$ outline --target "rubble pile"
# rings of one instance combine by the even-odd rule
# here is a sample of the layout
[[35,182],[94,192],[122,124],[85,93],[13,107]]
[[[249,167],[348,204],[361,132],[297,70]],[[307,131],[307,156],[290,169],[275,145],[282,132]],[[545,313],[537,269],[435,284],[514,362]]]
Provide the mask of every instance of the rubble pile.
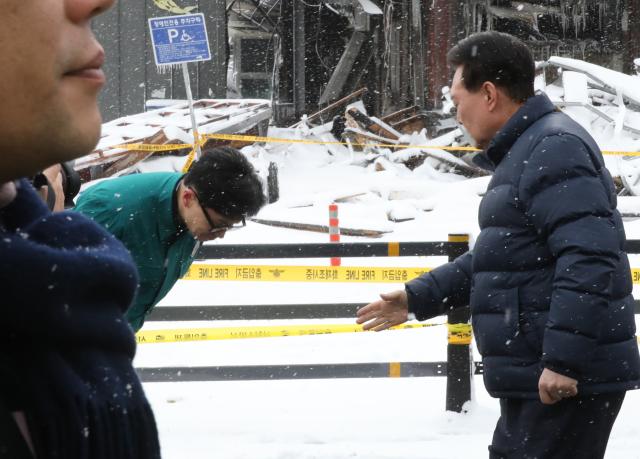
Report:
[[[80,174],[84,182],[138,171],[137,168],[144,168],[143,162],[159,156],[181,157],[183,162],[192,149],[184,144],[192,145],[194,141],[189,107],[187,101],[173,101],[169,105],[143,113],[116,119],[103,125],[101,137],[95,150],[88,155],[76,160],[74,167]],[[270,100],[254,100],[202,99],[194,102],[195,118],[199,135],[216,134],[266,135],[271,114]],[[214,139],[208,139],[204,145],[229,145],[240,148],[248,143]],[[136,144],[146,145],[146,149],[137,149]],[[152,146],[165,147],[154,150]]]
[[[598,142],[606,157],[607,165],[618,180],[621,194],[640,195],[640,138],[640,75],[628,75],[580,60],[552,56],[548,61],[538,63],[536,89],[547,93],[554,104],[582,125]],[[472,146],[462,127],[457,125],[447,87],[444,87],[442,108],[434,111],[424,111],[417,107],[410,107],[378,118],[367,114],[362,104],[350,104],[344,110],[344,114],[334,118],[330,132],[336,140],[347,142],[354,150],[367,152],[367,164],[374,163],[377,171],[385,170],[384,161],[401,162],[411,170],[419,166],[427,159],[436,169],[472,178],[482,176],[488,173],[474,165],[472,157],[478,153],[470,151]],[[640,68],[640,59],[636,60]]]
[[[297,155],[304,161],[319,161],[317,168],[347,161],[351,166],[364,168],[366,179],[343,182],[331,180],[323,189],[310,187],[307,194],[289,195],[278,205],[287,209],[287,220],[279,213],[275,219],[261,213],[261,223],[310,231],[326,230],[315,214],[327,201],[365,206],[373,200],[386,203],[386,223],[416,219],[421,212],[433,210],[438,195],[452,183],[472,189],[475,196],[481,195],[486,187],[485,177],[491,173],[474,164],[474,156],[479,154],[462,127],[457,124],[453,105],[446,87],[442,91],[442,109],[429,111],[413,106],[378,116],[368,113],[363,102],[364,88],[310,115],[306,115],[289,128],[268,127],[272,114],[269,100],[199,100],[194,105],[199,134],[236,134],[272,137],[266,141],[207,139],[207,145],[231,145],[243,149],[263,176],[270,204],[278,200],[278,165],[286,165],[286,155]],[[640,75],[628,75],[576,59],[553,57],[537,64],[536,90],[545,91],[554,104],[582,125],[596,140],[605,154],[605,161],[614,178],[621,196],[640,196]],[[85,182],[130,173],[158,170],[182,170],[194,140],[187,102],[182,101],[138,115],[122,118],[105,124],[99,145],[91,154],[78,160],[75,165]],[[371,213],[360,226],[342,229],[348,234],[376,237],[393,230],[383,223],[374,225]],[[640,214],[637,205],[623,198],[619,201],[624,216],[637,218]],[[164,146],[162,150],[127,148],[126,144]]]

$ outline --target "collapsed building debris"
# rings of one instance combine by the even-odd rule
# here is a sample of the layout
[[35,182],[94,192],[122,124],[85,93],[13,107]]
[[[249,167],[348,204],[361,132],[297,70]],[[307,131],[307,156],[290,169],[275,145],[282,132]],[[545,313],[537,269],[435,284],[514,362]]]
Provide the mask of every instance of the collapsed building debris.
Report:
[[[618,145],[629,145],[633,148],[627,147],[628,155],[621,152],[615,155],[605,155],[608,167],[611,171],[620,194],[640,196],[640,158],[637,154],[640,147],[640,75],[629,75],[594,64],[575,59],[555,57],[548,59],[547,65],[558,69],[558,76],[546,89],[555,105],[571,116],[593,134],[600,143],[603,150],[613,149]],[[604,138],[610,139],[607,145],[603,140]]]
[[[382,171],[386,167],[377,159],[383,157],[402,162],[411,170],[419,166],[428,158],[434,159],[434,167],[470,177],[483,176],[489,174],[472,162],[472,155],[463,149],[456,151],[455,146],[468,146],[462,131],[457,126],[451,116],[433,111],[429,112],[422,110],[415,106],[400,110],[379,118],[365,114],[362,103],[346,107],[344,116],[335,117],[330,133],[338,140],[347,142],[355,151],[368,151],[366,164],[375,163],[376,170]],[[447,151],[435,147],[447,147]],[[388,155],[387,150],[393,153]]]
[[[554,55],[586,60],[626,73],[632,72],[632,60],[640,55],[640,0],[534,0],[520,1],[498,0],[433,0],[426,2],[419,0],[232,0],[220,1],[188,0],[184,10],[196,9],[205,15],[213,59],[190,69],[196,98],[260,98],[273,100],[274,119],[279,127],[289,126],[306,113],[316,112],[359,88],[370,88],[363,100],[367,113],[377,117],[416,105],[427,111],[441,106],[440,88],[450,81],[451,73],[445,54],[458,40],[478,31],[495,30],[510,33],[526,41],[540,62]],[[146,102],[153,99],[182,98],[185,90],[181,71],[158,74],[148,51],[150,45],[146,22],[137,18],[167,15],[158,2],[145,0],[122,4],[93,23],[94,30],[106,47],[110,58],[105,68],[108,83],[101,99],[101,109],[107,120],[142,111]]]
[[[601,73],[601,68],[632,73],[635,59],[640,59],[640,0],[529,0],[525,1],[491,0],[432,1],[410,0],[227,0],[223,3],[191,0],[207,18],[214,58],[211,63],[191,69],[197,98],[226,97],[271,99],[275,126],[292,126],[295,134],[325,141],[330,160],[342,160],[351,150],[351,162],[368,168],[378,181],[394,173],[448,180],[480,177],[488,173],[474,165],[469,141],[457,125],[442,90],[452,77],[445,54],[455,42],[476,31],[493,30],[510,33],[527,42],[537,61],[544,63],[539,89],[546,90],[556,104],[598,136],[598,132],[611,134],[622,143],[604,146],[614,149],[632,145],[640,129],[638,114],[640,97],[630,90],[621,90],[618,79]],[[148,56],[147,30],[130,19],[158,9],[147,1],[125,5],[110,14],[120,19],[94,25],[99,35],[109,38],[112,53],[130,71],[122,73],[117,66],[106,69],[111,82],[101,105],[108,119],[138,111],[152,99],[184,97],[184,86],[177,71],[159,76]],[[140,126],[128,116],[106,124],[98,150],[75,163],[85,181],[148,169],[153,162],[167,160],[167,167],[180,168],[191,148],[173,148],[166,152],[138,151],[121,146],[129,142],[157,145],[191,144],[193,140],[184,102],[181,124],[167,124],[168,114],[151,121],[140,115]],[[256,101],[216,100],[233,113],[198,119],[200,132],[265,134],[272,107],[246,106]],[[606,158],[622,194],[640,195],[640,177],[635,156]],[[410,207],[429,211],[431,205],[424,188],[409,189],[414,183],[401,189],[378,190],[381,199],[414,201]],[[372,197],[372,187],[357,187],[332,197],[352,204]],[[271,203],[277,186],[277,164],[271,162],[266,169]],[[394,205],[388,212],[388,220],[401,221],[413,214]],[[298,206],[316,205],[319,192],[298,198]],[[585,60],[602,66],[587,68]],[[165,107],[156,113],[168,113],[173,107]],[[278,149],[264,147],[269,156]],[[237,148],[247,143],[235,142]]]
[[[279,125],[286,116],[300,117],[303,113],[322,108],[360,86],[367,86],[370,90],[363,102],[369,114],[377,116],[413,105],[429,110],[440,106],[440,89],[450,78],[451,70],[446,59],[447,50],[460,39],[478,31],[495,30],[512,34],[523,40],[531,47],[537,60],[544,61],[553,55],[584,59],[621,71],[630,72],[631,59],[640,54],[637,41],[640,4],[639,0],[619,0],[612,2],[601,0],[533,0],[525,1],[491,0],[466,0],[461,2],[405,0],[365,0],[319,1],[315,3],[270,0],[258,3],[272,5],[279,2],[281,19],[273,33],[280,39],[273,45],[277,57],[274,61],[274,81],[275,121]],[[309,11],[317,13],[310,18]],[[294,45],[304,42],[305,46]]]
[[[185,100],[147,112],[117,119],[103,125],[102,134],[96,149],[92,153],[76,160],[74,166],[84,183],[91,181],[145,170],[145,163],[161,157],[168,158],[172,163],[169,167],[175,170],[180,170],[185,162],[194,142],[189,106]],[[199,135],[205,137],[202,147],[225,145],[240,148],[253,142],[207,138],[211,134],[239,134],[259,136],[266,135],[272,113],[269,100],[255,100],[203,99],[194,102],[195,118]],[[257,164],[253,162],[269,187],[269,197],[271,203],[278,198],[276,164]],[[135,145],[144,144],[142,148]]]
[[[389,166],[389,161],[403,164],[411,171],[428,159],[437,170],[455,173],[468,177],[478,177],[489,174],[474,163],[473,158],[477,153],[469,151],[470,143],[456,123],[451,111],[451,101],[445,101],[443,108],[429,111],[413,106],[379,117],[368,115],[362,102],[346,104],[352,99],[345,98],[342,102],[343,115],[334,118],[330,131],[337,141],[346,141],[354,151],[365,151],[367,155],[363,165],[374,164],[375,170],[384,172]],[[537,79],[537,88],[547,92],[555,105],[574,118],[600,140],[613,138],[623,141],[627,140],[640,146],[640,76],[626,74],[577,59],[552,56],[547,61],[539,63],[538,68],[541,78]],[[619,186],[619,191],[640,196],[640,168],[630,166],[637,156],[609,155],[608,164]],[[309,125],[320,122],[320,118],[313,115],[303,120]],[[603,150],[611,149],[605,142],[602,146]],[[448,95],[446,86],[443,90],[445,100]]]

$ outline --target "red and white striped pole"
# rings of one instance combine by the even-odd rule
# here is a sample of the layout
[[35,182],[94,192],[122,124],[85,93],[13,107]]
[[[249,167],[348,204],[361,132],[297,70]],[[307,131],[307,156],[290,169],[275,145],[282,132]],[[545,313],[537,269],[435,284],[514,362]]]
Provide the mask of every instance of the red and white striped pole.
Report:
[[[334,203],[329,205],[329,230],[330,242],[340,243],[340,232],[338,214],[338,205]],[[341,266],[341,257],[332,257],[330,261],[330,266]]]

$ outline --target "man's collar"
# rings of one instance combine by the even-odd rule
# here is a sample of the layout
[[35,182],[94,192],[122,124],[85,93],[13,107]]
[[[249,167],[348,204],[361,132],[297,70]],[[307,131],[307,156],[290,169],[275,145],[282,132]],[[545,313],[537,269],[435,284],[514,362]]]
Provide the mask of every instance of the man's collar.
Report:
[[495,166],[497,166],[520,136],[533,124],[541,118],[555,110],[555,106],[544,93],[538,93],[528,99],[494,136],[487,149],[481,154]]
[[172,214],[173,220],[175,227],[175,232],[172,239],[176,239],[186,231],[187,231],[187,227],[179,212],[179,198],[180,200],[179,191],[180,187],[184,179],[184,174],[177,182],[174,188],[172,195]]

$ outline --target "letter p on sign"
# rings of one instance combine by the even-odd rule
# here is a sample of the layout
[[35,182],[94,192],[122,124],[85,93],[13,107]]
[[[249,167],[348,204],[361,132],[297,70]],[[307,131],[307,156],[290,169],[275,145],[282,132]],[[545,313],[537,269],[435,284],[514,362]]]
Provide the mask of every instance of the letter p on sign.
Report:
[[168,36],[170,44],[171,43],[173,43],[174,39],[178,37],[179,33],[180,32],[176,29],[167,29]]

